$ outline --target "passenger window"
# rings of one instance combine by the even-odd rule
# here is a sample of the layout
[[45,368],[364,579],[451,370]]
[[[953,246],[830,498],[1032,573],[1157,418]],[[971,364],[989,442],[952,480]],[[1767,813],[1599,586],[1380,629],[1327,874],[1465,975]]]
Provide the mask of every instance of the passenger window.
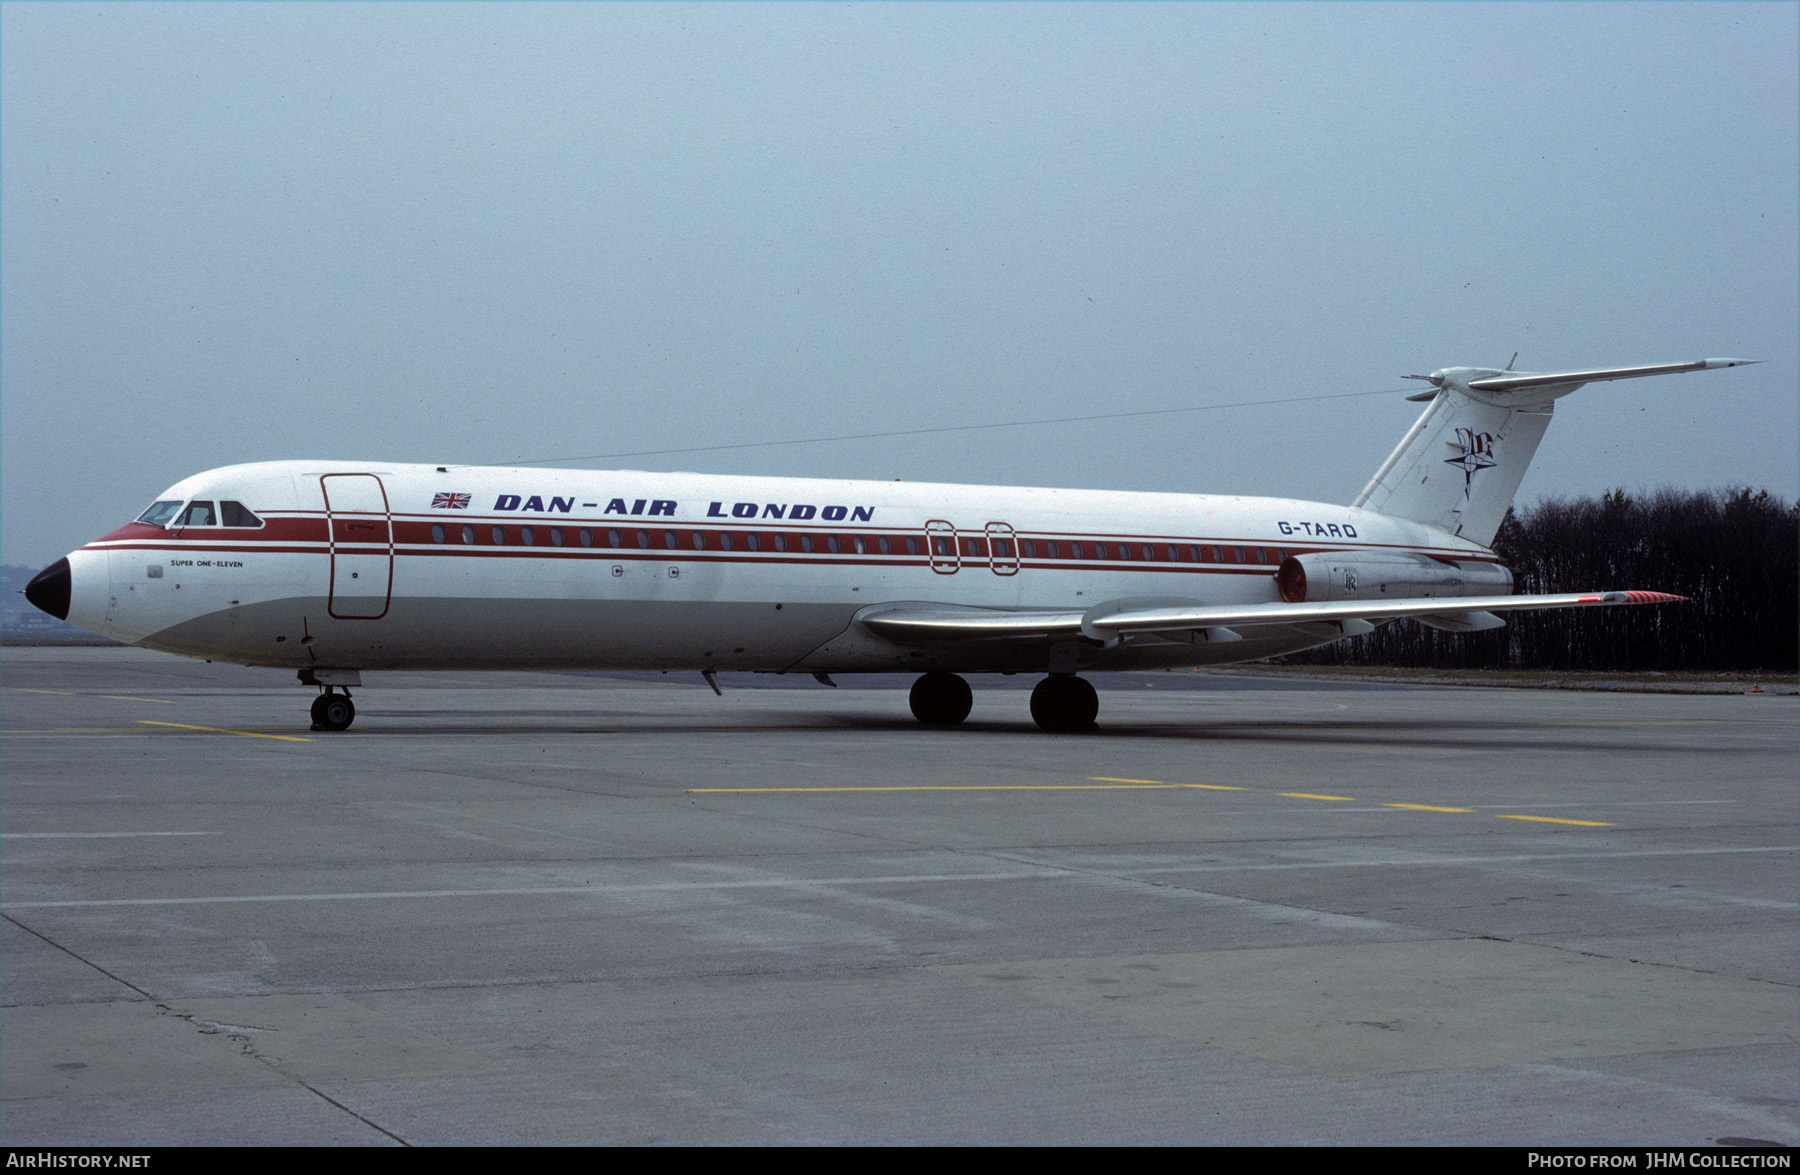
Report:
[[533,527],[527,526],[521,528],[520,535],[522,544],[528,546],[535,545],[535,531]]
[[913,536],[906,537],[906,547],[908,555],[917,556],[920,552],[920,547],[918,538]]
[[1084,558],[1083,547],[1080,542],[1076,541],[1070,543],[1071,558],[1080,559]]
[[1005,539],[995,539],[993,542],[994,550],[996,555],[1003,558],[1010,558],[1012,554],[1011,547],[1011,543]]
[[677,548],[679,543],[679,538],[677,532],[671,530],[663,532],[665,545],[667,549],[673,550]]
[[834,554],[839,553],[840,549],[839,537],[832,535],[827,537],[827,543],[828,551]]
[[887,536],[878,536],[878,545],[881,554],[888,555],[892,553],[890,538]]
[[802,551],[810,554],[814,550],[813,538],[809,535],[802,535],[800,540]]
[[1247,564],[1247,556],[1244,548],[1233,548],[1236,562],[1240,564]]
[[1213,552],[1214,561],[1218,563],[1225,563],[1225,558],[1224,551],[1222,547],[1216,545],[1212,548]]
[[705,536],[704,532],[694,531],[691,537],[694,550],[705,550]]
[[1046,544],[1048,557],[1054,559],[1060,557],[1059,548],[1059,543],[1055,540],[1048,540]]
[[1196,563],[1201,563],[1205,562],[1205,558],[1204,549],[1198,545],[1190,545],[1189,550],[1192,561]]
[[639,529],[636,536],[637,544],[641,549],[648,549],[651,545],[650,535],[648,531]]
[[[593,533],[591,529],[585,528],[579,529],[579,537],[580,545],[584,547],[592,547],[593,543]],[[616,541],[613,545],[617,546]]]
[[1267,563],[1266,548],[1256,548],[1257,562],[1258,565],[1264,565]]
[[772,541],[774,550],[778,552],[785,552],[787,549],[787,540],[784,534],[777,533],[773,537]]
[[1022,554],[1026,557],[1035,557],[1037,553],[1036,548],[1035,541],[1028,539],[1021,539],[1020,543]]
[[475,544],[477,540],[476,530],[474,526],[470,525],[464,525],[461,529],[461,537],[464,544],[469,545]]
[[181,500],[160,500],[152,504],[136,521],[165,528],[181,505]]
[[434,543],[441,544],[446,542],[447,534],[444,525],[433,523],[431,529],[431,534]]
[[730,552],[733,548],[733,538],[730,532],[720,532],[719,539],[720,549]]
[[505,545],[505,531],[503,527],[496,526],[491,528],[491,537],[493,545]]
[[211,527],[216,525],[214,506],[211,501],[194,501],[184,510],[177,526],[188,526]]
[[262,520],[237,501],[225,500],[220,503],[221,524],[226,527],[239,528],[256,528],[262,526]]
[[760,550],[760,540],[758,534],[752,532],[745,535],[745,541],[747,549],[754,552]]
[[622,546],[622,537],[620,531],[616,529],[610,529],[606,532],[607,536],[607,541],[606,545],[610,548],[618,548]]
[[1277,548],[1277,556],[1279,561],[1284,562],[1288,557],[1288,550],[1285,548]]
[[553,546],[560,547],[564,545],[564,531],[560,528],[552,528],[549,533],[550,541]]
[[862,535],[853,536],[853,545],[856,554],[866,554],[866,544],[865,539]]

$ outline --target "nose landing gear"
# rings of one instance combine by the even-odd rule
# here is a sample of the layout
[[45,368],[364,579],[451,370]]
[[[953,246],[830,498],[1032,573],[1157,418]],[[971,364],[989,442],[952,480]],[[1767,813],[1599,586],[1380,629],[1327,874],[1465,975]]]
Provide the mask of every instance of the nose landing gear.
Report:
[[1098,710],[1098,698],[1094,687],[1086,680],[1070,675],[1052,675],[1042,681],[1033,689],[1030,700],[1030,711],[1034,720],[1041,729],[1052,732],[1076,732],[1093,729]]
[[346,687],[325,686],[325,691],[316,698],[311,706],[312,729],[316,731],[341,731],[346,729],[354,722],[355,708]]

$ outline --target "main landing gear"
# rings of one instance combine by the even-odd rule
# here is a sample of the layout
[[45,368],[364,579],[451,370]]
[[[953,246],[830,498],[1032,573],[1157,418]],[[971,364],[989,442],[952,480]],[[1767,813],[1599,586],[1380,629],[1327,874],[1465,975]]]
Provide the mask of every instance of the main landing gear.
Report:
[[951,727],[961,724],[967,717],[972,707],[972,692],[967,682],[960,676],[946,672],[936,671],[924,675],[915,682],[909,696],[911,709],[918,721],[927,726]]
[[341,731],[347,729],[354,720],[356,710],[346,687],[325,686],[323,693],[316,698],[311,706],[312,730],[317,731]]
[[1097,692],[1088,681],[1071,675],[1052,675],[1039,682],[1032,692],[1030,700],[1030,711],[1034,720],[1041,729],[1052,732],[1078,732],[1094,728],[1098,710]]
[[[1039,728],[1052,732],[1077,732],[1093,729],[1098,710],[1097,693],[1089,682],[1074,675],[1048,676],[1033,689],[1030,700],[1030,711]],[[972,709],[972,693],[966,680],[954,674],[938,671],[926,674],[916,681],[910,692],[911,709],[917,719],[926,726],[947,727],[959,725],[966,719]]]

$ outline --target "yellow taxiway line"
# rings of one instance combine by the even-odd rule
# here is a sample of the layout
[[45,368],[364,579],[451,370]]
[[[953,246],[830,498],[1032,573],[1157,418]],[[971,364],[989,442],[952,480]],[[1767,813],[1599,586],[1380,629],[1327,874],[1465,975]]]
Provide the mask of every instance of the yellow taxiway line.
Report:
[[286,741],[314,741],[309,738],[297,736],[287,736],[186,724],[145,720],[137,720],[137,724],[214,733],[223,733],[255,738],[272,739]]
[[[1255,789],[1237,786],[1182,783],[1120,777],[1089,777],[1090,782],[1081,784],[997,785],[921,785],[701,788],[686,788],[687,794],[852,793],[903,792],[1075,791],[1086,790],[1197,790],[1250,791]],[[1495,814],[1502,818],[1586,827],[1613,827],[1611,823],[1563,818],[1510,814]],[[1405,810],[1474,815],[1479,809],[1396,802],[1389,802],[1379,806]],[[1276,794],[1284,797],[1333,802],[1356,802],[1356,797],[1315,793],[1281,792]]]
[[685,789],[689,794],[749,793],[887,792],[925,791],[942,792],[1076,790],[1172,790],[1185,788],[1191,785],[1160,783],[1133,783],[1100,785],[1084,784],[1062,785],[896,785],[874,786],[695,788]]

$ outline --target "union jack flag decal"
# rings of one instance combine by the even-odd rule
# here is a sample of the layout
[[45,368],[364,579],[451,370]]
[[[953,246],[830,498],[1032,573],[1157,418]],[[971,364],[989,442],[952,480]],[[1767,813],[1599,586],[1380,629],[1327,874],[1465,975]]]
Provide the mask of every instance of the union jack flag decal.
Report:
[[443,509],[465,509],[470,505],[471,499],[470,494],[441,492],[436,494],[431,504],[432,508]]

